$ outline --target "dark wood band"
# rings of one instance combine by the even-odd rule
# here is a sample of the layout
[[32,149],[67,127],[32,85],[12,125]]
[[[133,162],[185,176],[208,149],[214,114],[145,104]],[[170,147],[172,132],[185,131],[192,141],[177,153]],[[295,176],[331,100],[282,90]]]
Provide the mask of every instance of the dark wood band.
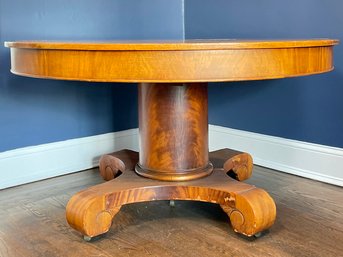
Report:
[[205,167],[195,168],[197,169],[181,170],[176,170],[172,172],[166,172],[153,170],[143,167],[139,164],[137,164],[135,168],[135,172],[140,175],[147,178],[154,179],[162,181],[187,181],[201,178],[207,176],[211,174],[213,170],[213,165],[209,162]]

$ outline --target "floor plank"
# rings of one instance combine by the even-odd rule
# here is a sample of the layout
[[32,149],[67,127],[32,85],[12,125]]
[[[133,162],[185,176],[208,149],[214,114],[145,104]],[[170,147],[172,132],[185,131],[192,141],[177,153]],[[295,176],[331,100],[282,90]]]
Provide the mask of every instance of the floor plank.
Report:
[[185,201],[176,201],[176,207],[170,207],[167,201],[161,201],[124,205],[114,220],[110,232],[90,243],[83,241],[79,233],[70,228],[65,221],[65,206],[72,195],[82,189],[102,182],[97,169],[72,174],[0,191],[0,257],[82,256],[230,256],[342,256],[343,250],[343,189],[338,187],[255,166],[253,177],[247,181],[267,190],[276,201],[278,213],[276,223],[267,234],[257,240],[245,238],[234,233],[231,229],[226,214],[215,204]]

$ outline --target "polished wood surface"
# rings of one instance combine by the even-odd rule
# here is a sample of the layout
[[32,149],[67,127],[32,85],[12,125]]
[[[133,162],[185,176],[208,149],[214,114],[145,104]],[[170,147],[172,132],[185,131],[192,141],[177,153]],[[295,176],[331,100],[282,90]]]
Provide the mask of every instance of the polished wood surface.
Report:
[[227,149],[209,154],[214,166],[213,174],[202,179],[180,182],[167,182],[139,177],[133,171],[139,157],[137,152],[126,150],[114,153],[106,158],[114,160],[106,162],[107,166],[100,164],[105,169],[112,169],[114,174],[121,168],[123,173],[110,181],[87,189],[78,193],[72,197],[68,203],[66,210],[67,221],[72,227],[90,238],[106,233],[110,228],[114,217],[123,205],[133,203],[160,200],[188,200],[208,202],[219,204],[229,217],[233,228],[237,232],[247,236],[252,236],[267,229],[274,224],[276,213],[276,207],[271,197],[263,190],[230,178],[223,166],[229,159],[233,163],[232,170],[239,171],[241,166],[252,168],[245,158],[239,158],[243,153]]
[[276,40],[272,41],[250,40],[224,40],[202,41],[197,40],[166,42],[108,42],[104,43],[84,42],[5,42],[6,46],[11,48],[11,58],[12,72],[19,75],[41,78],[51,78],[56,79],[113,82],[205,82],[251,80],[281,78],[315,74],[329,71],[333,69],[333,46],[337,44],[338,40],[322,39],[314,39],[312,40]]
[[309,39],[267,40],[249,40],[227,39],[203,39],[169,40],[156,40],[152,41],[144,40],[135,40],[97,41],[90,42],[84,41],[27,41],[5,42],[5,47],[18,48],[57,49],[64,50],[68,49],[77,50],[146,50],[213,50],[253,48],[284,48],[305,47],[326,46],[330,46],[338,44],[338,40],[323,38],[316,39]]
[[136,168],[136,172],[141,175],[146,177],[170,181],[181,181],[199,178],[210,174],[213,168],[209,162],[208,153],[208,116],[207,111],[208,107],[207,84],[203,83],[173,84],[160,84],[143,83],[139,85],[138,95],[139,109],[139,127],[140,149],[139,162]]
[[255,165],[252,177],[244,183],[259,185],[269,192],[276,201],[278,216],[275,223],[263,237],[256,239],[252,238],[248,240],[232,230],[226,213],[216,204],[194,201],[175,201],[175,207],[170,207],[169,201],[155,201],[124,205],[115,217],[108,233],[89,243],[81,240],[80,234],[69,226],[65,219],[65,207],[69,199],[80,190],[102,183],[102,179],[97,168],[16,187],[0,191],[0,257],[80,257],[97,256],[142,257],[146,256],[163,257],[178,257],[182,256],[193,257],[205,256],[212,257],[234,256],[265,257],[336,257],[341,256],[343,249],[341,242],[343,237],[343,207],[342,200],[343,188],[260,167]]
[[207,82],[268,79],[308,75],[330,71],[333,67],[333,47],[339,41],[327,39],[315,39],[311,40],[261,41],[218,40],[214,41],[148,42],[79,43],[75,42],[6,42],[6,46],[11,48],[11,72],[20,75],[41,78],[112,82],[139,82],[139,106],[140,154],[129,151],[125,151],[103,156],[100,161],[100,173],[107,182],[82,191],[72,197],[67,206],[67,219],[69,224],[89,239],[107,232],[111,226],[113,217],[118,213],[122,205],[139,202],[158,200],[190,200],[210,202],[219,204],[229,217],[234,231],[247,236],[253,236],[272,226],[275,220],[276,208],[273,199],[264,190],[239,182],[251,176],[253,164],[252,158],[249,154],[225,150],[208,155],[207,114]]

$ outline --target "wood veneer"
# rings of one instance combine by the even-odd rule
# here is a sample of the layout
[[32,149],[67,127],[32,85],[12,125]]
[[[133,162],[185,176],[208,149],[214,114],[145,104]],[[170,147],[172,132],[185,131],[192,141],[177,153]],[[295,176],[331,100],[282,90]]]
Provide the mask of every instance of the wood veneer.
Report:
[[100,175],[109,182],[81,191],[72,197],[67,206],[67,219],[69,224],[88,238],[105,233],[109,230],[113,218],[124,204],[155,200],[188,200],[205,201],[219,204],[228,215],[235,231],[248,236],[252,236],[268,228],[275,222],[276,208],[273,200],[266,191],[240,182],[250,177],[252,173],[253,161],[249,154],[226,150],[208,154],[207,109],[207,82],[270,79],[308,75],[326,72],[333,69],[333,46],[338,44],[338,40],[322,39],[311,40],[271,40],[267,41],[251,40],[236,40],[152,42],[35,42],[6,42],[4,46],[11,47],[11,71],[16,74],[30,77],[71,80],[112,82],[139,82],[139,108],[140,154],[128,150],[103,156],[100,160]]
[[[74,228],[90,238],[107,232],[111,226],[112,220],[124,204],[158,200],[191,200],[215,203],[219,204],[229,217],[234,230],[247,236],[252,236],[270,227],[275,222],[276,210],[274,202],[267,192],[250,185],[232,179],[223,167],[228,160],[233,163],[232,171],[237,172],[238,177],[248,178],[251,173],[252,167],[251,158],[239,158],[248,154],[226,149],[209,154],[214,166],[213,174],[202,179],[180,182],[168,182],[150,179],[145,179],[135,175],[133,171],[139,157],[137,152],[126,150],[103,156],[101,162],[101,169],[113,170],[114,179],[102,184],[89,188],[78,193],[71,198],[67,206],[67,222]],[[117,174],[120,169],[121,173]]]
[[319,39],[315,40],[252,41],[201,41],[197,40],[168,42],[113,42],[99,43],[85,42],[81,43],[75,42],[6,42],[6,46],[11,47],[12,72],[19,75],[41,78],[51,78],[56,79],[113,82],[205,82],[251,80],[291,77],[320,73],[332,70],[333,66],[332,49],[339,42],[336,40]]
[[160,180],[175,181],[181,181],[199,178],[210,174],[213,168],[208,157],[208,144],[207,83],[165,84],[140,83],[138,92],[140,149],[139,162],[136,168],[136,172],[143,176]]

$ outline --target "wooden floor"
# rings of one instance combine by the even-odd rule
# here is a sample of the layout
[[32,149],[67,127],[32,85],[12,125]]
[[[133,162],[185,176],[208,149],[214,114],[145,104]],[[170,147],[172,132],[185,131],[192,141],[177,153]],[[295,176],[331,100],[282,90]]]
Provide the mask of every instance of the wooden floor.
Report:
[[81,235],[69,227],[65,220],[65,207],[68,200],[74,193],[88,186],[103,182],[96,169],[86,171],[30,184],[0,191],[0,257],[29,257],[80,256],[84,257],[93,256],[188,256],[298,256],[343,256],[343,188],[309,180],[255,166],[253,177],[247,181],[267,190],[276,201],[278,213],[276,223],[265,236],[257,239],[248,239],[238,235],[232,231],[226,215],[217,205],[197,202],[177,201],[175,207],[170,207],[169,202],[163,201],[126,205],[115,218],[111,230],[105,235],[90,243],[83,241]]

